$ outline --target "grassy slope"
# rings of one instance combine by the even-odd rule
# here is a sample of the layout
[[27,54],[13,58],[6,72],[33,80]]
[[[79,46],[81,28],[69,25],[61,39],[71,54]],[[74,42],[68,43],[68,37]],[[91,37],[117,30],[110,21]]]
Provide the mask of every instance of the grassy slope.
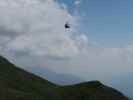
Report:
[[107,87],[103,85],[99,82],[91,82],[79,84],[71,86],[67,86],[61,87],[51,83],[39,77],[25,71],[16,67],[5,59],[6,58],[0,57],[0,100],[129,100],[117,91],[111,88]]

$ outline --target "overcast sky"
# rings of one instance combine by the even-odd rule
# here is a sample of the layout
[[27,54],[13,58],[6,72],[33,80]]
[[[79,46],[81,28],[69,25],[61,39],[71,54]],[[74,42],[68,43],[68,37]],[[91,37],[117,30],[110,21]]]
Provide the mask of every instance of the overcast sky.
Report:
[[[76,7],[69,6],[70,2],[55,2],[55,0],[0,0],[0,54],[5,56],[11,61],[25,69],[30,67],[30,71],[34,66],[43,69],[48,68],[56,72],[61,73],[71,74],[82,78],[88,80],[93,80],[97,79],[103,81],[107,81],[118,75],[123,75],[133,71],[133,46],[127,38],[127,34],[131,39],[133,29],[132,31],[131,25],[133,24],[132,19],[130,23],[124,24],[127,20],[129,21],[130,19],[125,19],[131,17],[130,12],[127,16],[123,13],[127,13],[126,11],[124,12],[121,11],[120,15],[117,14],[117,10],[119,12],[121,6],[118,4],[124,5],[126,1],[125,9],[127,9],[127,2],[131,2],[130,0],[119,2],[121,1],[115,3],[119,5],[115,5],[113,4],[114,0],[112,0],[112,4],[99,2],[103,4],[101,5],[96,4],[98,8],[87,10],[84,8],[82,15],[75,14],[75,10],[69,9]],[[85,7],[93,8],[93,6],[88,6],[92,4],[96,6],[95,3],[99,0],[94,0],[95,2],[87,2],[90,0],[86,0],[86,2],[80,4]],[[64,29],[64,23],[69,22],[71,26],[71,29],[67,30]],[[115,6],[118,9],[116,10],[111,9]],[[117,20],[118,22],[120,17],[121,22],[116,23]],[[109,13],[110,9],[113,12]],[[120,46],[121,42],[124,45]],[[107,0],[101,0],[104,2]],[[87,15],[92,15],[90,17]],[[83,25],[84,21],[86,23]],[[122,28],[125,26],[127,28]],[[127,29],[130,28],[130,31]],[[98,11],[100,7],[100,11]]]

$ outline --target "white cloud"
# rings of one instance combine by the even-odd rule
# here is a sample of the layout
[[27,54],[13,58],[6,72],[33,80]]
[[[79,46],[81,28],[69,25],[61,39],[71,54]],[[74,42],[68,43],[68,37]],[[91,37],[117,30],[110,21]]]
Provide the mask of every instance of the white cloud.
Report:
[[76,24],[75,22],[75,18],[68,13],[67,10],[63,9],[56,3],[52,0],[43,1],[35,0],[30,1],[24,0],[10,0],[4,1],[6,0],[0,0],[0,14],[1,13],[0,18],[1,16],[0,21],[1,31],[0,36],[5,36],[5,37],[10,39],[11,40],[6,43],[7,49],[13,51],[13,52],[17,51],[21,52],[22,51],[26,51],[30,53],[32,55],[39,55],[44,56],[46,55],[63,57],[68,56],[68,57],[74,55],[78,53],[78,49],[75,45],[75,41],[71,38],[71,34],[73,32],[74,32],[74,28],[70,31],[71,33],[67,32],[66,32],[64,28],[64,23],[65,25],[66,21],[70,21],[72,25]]
[[[23,66],[31,66],[31,69],[36,66],[45,67],[45,65],[51,69],[57,72],[64,73],[69,73],[74,74],[78,76],[83,77],[86,79],[96,79],[105,80],[118,73],[126,73],[132,70],[133,62],[133,45],[129,45],[125,47],[121,48],[97,48],[90,44],[87,36],[83,34],[79,35],[75,35],[76,32],[75,27],[78,23],[76,17],[69,14],[67,9],[63,9],[59,4],[52,0],[43,0],[45,1],[37,0],[0,0],[0,48],[1,54],[5,55],[11,60],[12,60],[17,64]],[[65,31],[64,26],[67,21],[71,22],[71,26],[72,26],[70,31]]]

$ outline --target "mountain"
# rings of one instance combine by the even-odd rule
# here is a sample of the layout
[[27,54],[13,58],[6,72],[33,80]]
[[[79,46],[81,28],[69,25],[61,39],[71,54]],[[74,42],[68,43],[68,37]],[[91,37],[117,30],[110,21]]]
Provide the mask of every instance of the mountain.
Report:
[[124,74],[121,75],[121,74],[114,77],[112,77],[111,82],[110,84],[112,84],[110,85],[121,91],[128,96],[128,97],[133,98],[133,85],[132,87],[133,83],[133,79],[129,77],[133,77],[133,72],[129,72]]
[[25,71],[22,69],[20,69],[13,64],[9,62],[9,61],[2,57],[0,57],[0,100],[130,100],[127,98],[122,94],[116,90],[112,88],[108,87],[104,85],[98,81],[87,82],[74,85],[66,86],[62,86],[56,85],[50,82],[35,75]]
[[33,68],[29,67],[31,68],[27,68],[25,69],[29,71],[27,72],[32,72],[39,76],[41,76],[46,79],[53,83],[60,85],[69,85],[78,83],[82,82],[86,81],[85,80],[73,75],[69,74],[67,74],[57,73],[47,68],[43,69],[45,68],[39,67],[31,67]]

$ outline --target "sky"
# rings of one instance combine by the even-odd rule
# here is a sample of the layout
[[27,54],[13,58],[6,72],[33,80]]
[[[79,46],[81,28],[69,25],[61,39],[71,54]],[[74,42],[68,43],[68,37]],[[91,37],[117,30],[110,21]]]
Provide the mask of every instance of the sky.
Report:
[[[69,74],[83,79],[87,81],[95,80],[99,80],[105,83],[110,84],[114,78],[114,77],[128,75],[129,72],[133,74],[133,52],[132,23],[132,12],[133,7],[131,5],[133,1],[127,0],[109,0],[90,0],[85,0],[81,1],[79,10],[79,14],[75,8],[75,1],[67,0],[57,1],[59,0],[0,0],[0,54],[7,58],[12,62],[20,67],[33,72],[34,68],[45,72],[45,69],[49,69],[57,73],[64,74]],[[70,23],[71,27],[68,31],[63,27],[66,22]]]
[[[90,40],[93,41],[97,42],[97,44],[101,46],[112,47],[116,46],[115,47],[127,45],[127,44],[132,43],[132,38],[133,28],[132,30],[133,22],[133,18],[132,20],[133,15],[132,11],[133,9],[132,5],[133,1],[131,0],[81,0],[80,8],[80,13],[79,13],[81,17],[81,30],[88,35]],[[58,0],[61,2],[65,2],[63,3],[67,4],[69,10],[72,15],[75,10],[74,0]]]

